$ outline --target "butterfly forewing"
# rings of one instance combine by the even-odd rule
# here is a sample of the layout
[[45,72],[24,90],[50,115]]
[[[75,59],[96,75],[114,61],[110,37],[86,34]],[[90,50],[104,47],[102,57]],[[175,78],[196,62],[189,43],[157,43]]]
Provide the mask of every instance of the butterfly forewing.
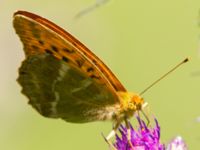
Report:
[[107,113],[114,111],[113,109],[117,107],[120,102],[116,91],[124,91],[126,90],[104,63],[82,44],[68,33],[59,27],[47,20],[36,15],[24,11],[20,11],[14,14],[14,27],[21,40],[23,43],[26,56],[25,60],[20,68],[20,74],[18,80],[23,87],[22,92],[30,99],[29,103],[39,112],[44,116],[56,118],[62,118],[67,121],[76,122],[84,122],[109,119]]
[[[70,34],[58,26],[51,22],[46,19],[34,14],[27,12],[23,11],[19,11],[14,14],[14,26],[24,45],[24,48],[27,44],[30,45],[30,37],[32,41],[33,42],[37,45],[34,46],[39,46],[38,43],[43,46],[42,47],[40,53],[46,50],[44,49],[51,50],[52,48],[55,52],[57,50],[57,51],[58,52],[54,53],[54,56],[60,57],[66,56],[67,58],[75,52],[77,52],[73,54],[79,54],[78,59],[83,59],[83,58],[87,59],[86,63],[91,63],[91,64],[92,65],[85,69],[87,70],[81,69],[85,72],[89,70],[89,72],[91,71],[90,67],[94,67],[93,69],[98,72],[95,74],[98,75],[102,76],[108,85],[112,87],[116,91],[127,91],[124,87],[120,82],[105,64],[94,54],[86,47],[80,42]],[[25,47],[25,53],[31,53],[38,52],[38,50],[35,51],[35,49],[31,50],[31,46],[27,49],[27,51]],[[60,49],[53,48],[55,47],[51,48],[56,45],[48,45],[48,43],[52,44],[54,44],[49,42],[55,42],[56,44],[61,46]],[[80,66],[82,66],[80,62],[79,61],[81,60],[74,59],[77,57],[73,55],[72,60],[77,61],[79,62],[75,62]],[[57,37],[50,40],[51,37],[55,37],[56,35]],[[44,42],[46,42],[46,46],[45,47]],[[82,67],[88,66],[86,64]],[[63,44],[62,46],[59,44]]]

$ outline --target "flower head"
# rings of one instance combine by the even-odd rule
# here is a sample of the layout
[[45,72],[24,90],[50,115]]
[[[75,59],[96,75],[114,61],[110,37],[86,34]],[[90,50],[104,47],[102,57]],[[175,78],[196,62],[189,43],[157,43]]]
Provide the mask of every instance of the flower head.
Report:
[[[186,150],[188,149],[186,145],[181,136],[178,136],[170,141],[166,149],[165,145],[160,142],[160,127],[157,120],[155,118],[155,125],[154,127],[150,127],[145,124],[145,123],[141,118],[137,117],[137,122],[138,120],[139,125],[137,129],[134,129],[130,123],[131,131],[131,141],[130,141],[134,149],[135,150]],[[121,136],[117,135],[116,136],[116,141],[114,144],[117,150],[132,150],[128,140],[127,137],[127,133],[128,131],[126,127],[122,125],[121,125],[119,129],[119,131],[121,134]]]
[[[137,118],[139,125],[138,129],[136,131],[131,125],[131,141],[132,145],[134,148],[134,150],[165,150],[165,148],[164,144],[161,144],[160,141],[160,127],[157,120],[155,118],[155,127],[153,128],[147,127],[147,126],[144,121],[137,117]],[[119,130],[121,134],[121,139],[117,134],[116,137],[116,142],[114,145],[117,149],[118,150],[131,150],[130,144],[128,144],[127,133],[127,129],[125,126],[121,125],[119,129]]]

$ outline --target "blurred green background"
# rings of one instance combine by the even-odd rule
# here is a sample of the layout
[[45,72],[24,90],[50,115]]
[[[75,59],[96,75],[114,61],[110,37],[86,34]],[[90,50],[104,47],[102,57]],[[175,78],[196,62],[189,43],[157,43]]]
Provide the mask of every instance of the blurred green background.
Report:
[[200,148],[200,122],[195,121],[200,114],[200,62],[199,39],[199,18],[200,0],[170,0],[166,1],[156,0],[147,1],[121,0],[112,0],[94,11],[80,18],[75,20],[74,17],[79,11],[94,3],[96,0],[62,0],[58,1],[40,0],[22,0],[18,1],[10,0],[0,0],[0,65],[1,69],[0,78],[0,150],[77,150],[81,149],[86,150],[102,150],[109,149],[101,136],[101,132],[107,134],[111,129],[112,122],[97,122],[85,124],[77,124],[67,123],[61,120],[48,119],[41,116],[27,104],[28,99],[20,93],[21,87],[17,84],[16,79],[18,75],[18,68],[21,62],[24,58],[24,53],[22,49],[22,45],[14,31],[12,24],[12,15],[17,10],[26,10],[40,15],[51,20],[65,29],[76,37],[86,45],[107,64],[129,91],[139,92],[186,57],[190,57],[190,62],[180,68],[146,93],[143,98],[149,103],[150,109],[150,115],[154,114],[157,118],[161,127],[161,138],[164,143],[168,141],[176,135],[181,135],[185,140],[191,150],[196,150]]

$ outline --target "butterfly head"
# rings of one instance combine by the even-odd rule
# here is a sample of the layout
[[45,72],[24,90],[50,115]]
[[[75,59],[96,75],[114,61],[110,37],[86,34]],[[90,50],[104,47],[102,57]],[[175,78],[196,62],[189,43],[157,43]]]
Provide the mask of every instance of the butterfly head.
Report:
[[120,112],[125,115],[125,116],[129,118],[129,117],[133,116],[133,114],[137,111],[141,110],[143,106],[144,102],[143,98],[138,95],[134,93],[126,92],[120,92],[119,94],[118,92],[120,99],[121,108]]
[[131,107],[128,109],[137,110],[141,110],[142,108],[143,102],[144,104],[144,99],[138,95],[136,94],[134,94],[131,99],[129,103],[129,107]]

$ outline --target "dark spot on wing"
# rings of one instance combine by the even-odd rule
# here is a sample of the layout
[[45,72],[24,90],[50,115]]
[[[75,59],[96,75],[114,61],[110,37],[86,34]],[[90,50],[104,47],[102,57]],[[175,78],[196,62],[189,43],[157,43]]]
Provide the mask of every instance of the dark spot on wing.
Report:
[[88,69],[87,67],[87,72],[93,72],[94,70],[94,68],[90,67]]
[[67,57],[63,56],[62,55],[62,60],[66,62],[69,62],[69,59]]
[[51,50],[47,49],[45,49],[45,52],[49,54],[53,55],[53,52]]
[[90,77],[96,79],[100,79],[100,77],[95,75],[91,75]]
[[74,50],[70,50],[66,48],[63,48],[64,51],[71,54],[75,52]]
[[56,46],[52,45],[51,47],[53,51],[58,52],[58,50]]
[[93,59],[92,62],[96,65],[97,64],[96,60]]
[[44,45],[44,42],[41,40],[38,41],[40,45]]
[[78,60],[76,60],[77,63],[79,68],[81,68],[83,66],[84,62],[84,60],[82,59]]

